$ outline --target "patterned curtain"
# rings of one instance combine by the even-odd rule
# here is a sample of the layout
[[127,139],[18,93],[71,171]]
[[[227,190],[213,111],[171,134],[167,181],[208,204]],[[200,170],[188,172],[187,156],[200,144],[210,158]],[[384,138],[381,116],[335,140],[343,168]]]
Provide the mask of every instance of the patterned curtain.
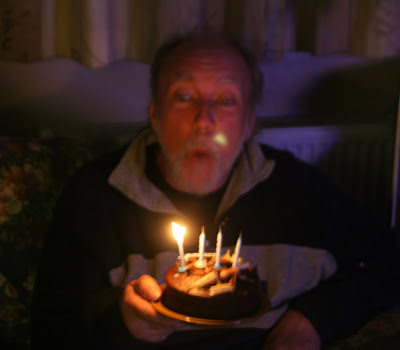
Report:
[[257,53],[262,60],[279,60],[287,51],[306,51],[316,55],[343,53],[378,58],[392,57],[400,54],[400,1],[395,0],[208,0],[0,0],[0,60],[7,61],[27,62],[59,56],[68,57],[90,67],[100,67],[119,60],[133,60],[148,63],[158,45],[175,34],[191,32],[224,32],[239,39]]

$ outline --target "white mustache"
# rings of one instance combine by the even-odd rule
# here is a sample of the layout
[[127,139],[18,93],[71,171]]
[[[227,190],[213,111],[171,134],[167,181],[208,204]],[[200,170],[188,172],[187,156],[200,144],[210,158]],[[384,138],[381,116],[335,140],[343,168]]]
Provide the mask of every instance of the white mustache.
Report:
[[199,136],[193,139],[189,140],[184,146],[182,150],[184,154],[185,153],[194,149],[199,148],[213,154],[217,153],[218,147],[218,146],[214,140],[213,137],[209,137]]

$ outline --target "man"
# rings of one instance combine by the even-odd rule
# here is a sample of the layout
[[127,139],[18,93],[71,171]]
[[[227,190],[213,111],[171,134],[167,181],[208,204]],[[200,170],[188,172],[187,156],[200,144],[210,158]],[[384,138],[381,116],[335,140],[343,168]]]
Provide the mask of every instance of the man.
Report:
[[[73,180],[61,199],[43,253],[42,263],[38,273],[33,310],[33,349],[48,343],[67,348],[80,346],[103,349],[158,348],[180,346],[213,349],[318,349],[330,340],[350,334],[376,313],[392,305],[398,292],[397,278],[399,269],[390,235],[382,230],[378,222],[350,203],[311,167],[295,159],[289,154],[256,144],[251,138],[255,117],[255,105],[261,94],[262,79],[253,56],[228,40],[193,37],[172,41],[159,50],[152,66],[152,100],[149,109],[151,128],[141,132],[124,152],[106,156],[83,169]],[[218,227],[222,226],[225,246],[233,246],[240,230],[243,232],[243,245],[258,267],[261,279],[267,282],[271,309],[262,317],[241,327],[211,328],[189,325],[157,313],[151,302],[160,299],[163,274],[177,256],[176,244],[167,233],[171,221],[183,221],[188,228],[185,243],[186,251],[196,251],[200,226],[205,226],[208,240],[214,243]]]

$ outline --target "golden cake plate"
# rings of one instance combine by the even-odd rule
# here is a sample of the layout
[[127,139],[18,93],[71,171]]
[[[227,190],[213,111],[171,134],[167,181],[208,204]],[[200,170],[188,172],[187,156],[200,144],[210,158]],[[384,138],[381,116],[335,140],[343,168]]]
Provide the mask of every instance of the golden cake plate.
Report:
[[[269,304],[266,297],[265,297],[259,309],[254,313],[244,317],[237,319],[221,320],[223,319],[210,319],[195,317],[178,313],[168,308],[162,303],[161,299],[152,303],[156,310],[160,313],[168,317],[172,318],[188,323],[201,325],[214,326],[219,326],[236,325],[256,319],[260,317],[267,312],[269,308]],[[160,287],[163,293],[167,285],[164,282]]]

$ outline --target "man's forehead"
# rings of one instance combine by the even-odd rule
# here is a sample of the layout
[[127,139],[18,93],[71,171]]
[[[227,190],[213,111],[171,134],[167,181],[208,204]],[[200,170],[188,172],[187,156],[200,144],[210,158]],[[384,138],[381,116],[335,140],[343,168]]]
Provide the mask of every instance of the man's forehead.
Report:
[[167,57],[167,60],[183,60],[193,58],[193,57],[201,59],[205,61],[221,60],[222,59],[232,61],[236,61],[245,64],[244,60],[241,54],[237,49],[230,45],[224,42],[212,41],[189,41],[183,43],[172,50]]
[[168,73],[170,79],[174,80],[193,80],[193,71],[199,71],[204,70],[204,73],[217,68],[220,73],[219,80],[233,83],[243,78],[243,74],[250,76],[249,69],[242,56],[237,50],[224,42],[218,43],[215,41],[202,41],[198,43],[195,40],[182,44],[173,50],[167,57],[161,69]]
[[[170,83],[172,83],[178,81],[193,81],[196,79],[193,73],[189,71],[184,71],[186,70],[181,71],[178,69],[175,71],[171,72],[168,79]],[[239,77],[236,74],[221,72],[220,76],[215,80],[218,82],[232,84],[239,83],[240,81]]]

